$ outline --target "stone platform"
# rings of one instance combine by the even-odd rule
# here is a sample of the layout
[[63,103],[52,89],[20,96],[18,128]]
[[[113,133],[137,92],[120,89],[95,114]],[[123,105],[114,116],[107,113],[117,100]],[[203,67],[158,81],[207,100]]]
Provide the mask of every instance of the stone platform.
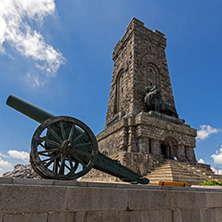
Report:
[[198,222],[217,222],[222,221],[222,189],[189,188],[177,187],[165,187],[145,185],[135,185],[115,183],[100,183],[50,180],[16,179],[6,178],[0,178],[0,222],[74,222],[91,222],[95,221],[118,222],[123,222],[127,221],[132,222],[189,222],[193,221]]

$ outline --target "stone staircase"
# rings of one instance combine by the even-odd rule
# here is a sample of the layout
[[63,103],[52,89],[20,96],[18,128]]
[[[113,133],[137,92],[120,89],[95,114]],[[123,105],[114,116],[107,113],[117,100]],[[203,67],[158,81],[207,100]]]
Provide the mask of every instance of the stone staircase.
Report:
[[205,180],[209,180],[214,179],[222,180],[222,176],[220,175],[215,175],[211,169],[210,171],[210,168],[203,167],[205,166],[200,164],[198,165],[191,165],[187,163],[173,160],[167,159],[158,167],[151,171],[151,173],[148,173],[146,177],[150,180],[150,184],[152,185],[156,185],[160,182],[158,181],[180,182],[186,182],[190,185],[197,185]]

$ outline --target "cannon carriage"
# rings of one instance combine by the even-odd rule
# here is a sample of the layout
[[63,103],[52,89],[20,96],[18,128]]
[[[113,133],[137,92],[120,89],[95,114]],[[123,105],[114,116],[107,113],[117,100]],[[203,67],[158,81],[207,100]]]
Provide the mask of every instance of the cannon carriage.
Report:
[[37,174],[44,178],[49,179],[69,180],[81,178],[93,168],[117,177],[123,181],[133,183],[149,184],[149,180],[145,178],[121,164],[117,160],[113,160],[99,152],[96,137],[89,127],[84,123],[76,118],[64,116],[55,116],[21,99],[12,95],[10,95],[7,100],[6,104],[41,124],[39,126],[36,130],[33,135],[31,144],[30,163]]

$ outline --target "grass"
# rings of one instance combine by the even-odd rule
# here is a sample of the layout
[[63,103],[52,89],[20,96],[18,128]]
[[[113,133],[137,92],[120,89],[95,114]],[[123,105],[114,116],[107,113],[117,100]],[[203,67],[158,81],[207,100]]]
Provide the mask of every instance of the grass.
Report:
[[208,180],[210,181],[204,181],[204,182],[199,184],[199,185],[206,186],[222,186],[222,181],[212,180]]

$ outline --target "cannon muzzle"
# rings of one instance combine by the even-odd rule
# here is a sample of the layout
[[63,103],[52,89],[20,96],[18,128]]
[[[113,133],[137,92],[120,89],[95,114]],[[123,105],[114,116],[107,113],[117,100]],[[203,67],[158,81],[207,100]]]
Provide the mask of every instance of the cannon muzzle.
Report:
[[34,120],[40,123],[41,123],[47,119],[48,119],[55,116],[51,114],[29,103],[13,95],[10,95],[5,103],[9,106],[20,112]]

